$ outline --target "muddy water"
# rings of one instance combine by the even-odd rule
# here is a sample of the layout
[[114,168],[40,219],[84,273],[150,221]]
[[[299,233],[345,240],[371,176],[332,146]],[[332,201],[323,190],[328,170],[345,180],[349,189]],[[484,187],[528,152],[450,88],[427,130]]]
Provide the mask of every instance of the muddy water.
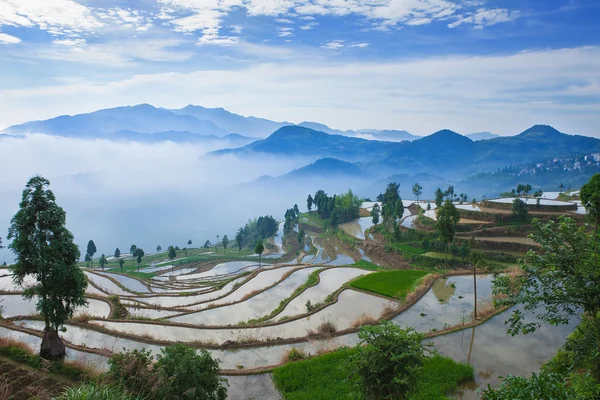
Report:
[[[412,307],[395,317],[392,321],[401,326],[412,327],[421,332],[427,332],[433,329],[440,330],[446,327],[470,322],[472,318],[472,312],[474,303],[473,276],[457,276],[446,279],[437,279],[431,289]],[[493,275],[481,275],[476,278],[478,303],[492,300],[492,283]]]
[[164,310],[152,309],[133,307],[126,307],[130,314],[130,319],[136,317],[140,317],[154,319],[160,319],[169,317],[181,313],[178,311],[174,311]]
[[[70,348],[66,348],[66,361],[76,361],[96,371],[101,372],[108,369],[107,359],[106,357],[91,353],[81,352]],[[41,344],[41,338],[29,334],[0,327],[0,337],[12,338],[20,342],[28,344],[34,352],[37,352]],[[43,329],[43,323],[39,326]]]
[[89,281],[95,282],[94,284],[110,294],[115,294],[121,296],[132,296],[133,294],[122,289],[112,281],[105,277],[90,273],[91,272],[83,271]]
[[[210,305],[222,305],[239,301],[253,292],[258,291],[273,285],[278,281],[282,279],[285,274],[295,269],[297,267],[283,267],[273,270],[269,270],[261,272],[255,277],[249,281],[248,281],[226,296],[210,303]],[[198,313],[195,313],[169,319],[173,322],[192,323],[200,323]],[[199,309],[206,308],[209,304],[207,303],[199,307]]]
[[206,326],[217,325],[232,325],[261,317],[267,315],[277,307],[281,301],[287,298],[299,286],[305,283],[311,273],[319,269],[318,267],[311,267],[309,268],[304,268],[293,273],[281,283],[245,301],[229,306],[225,306],[181,317],[171,318],[171,321],[197,324],[201,324]]
[[219,275],[224,275],[239,271],[249,266],[256,264],[257,269],[259,265],[252,261],[235,261],[233,262],[228,262],[215,265],[211,270],[201,273],[178,276],[176,280],[187,280],[200,279],[211,278],[215,277]]
[[534,372],[539,372],[541,364],[555,356],[558,350],[564,343],[568,335],[576,328],[577,318],[573,318],[568,325],[556,326],[546,325],[533,334],[512,336],[506,333],[507,326],[503,323],[509,318],[511,309],[479,326],[432,339],[431,341],[442,355],[448,356],[459,362],[470,363],[475,368],[475,385],[469,385],[464,387],[456,398],[463,399],[480,399],[480,394],[476,392],[475,388],[486,388],[489,383],[493,388],[501,383],[502,378],[509,374],[530,376]]
[[339,228],[350,235],[359,239],[366,239],[364,234],[365,230],[373,226],[372,217],[363,217],[353,221],[349,222],[339,225]]
[[378,318],[386,306],[393,306],[395,302],[353,290],[345,290],[339,296],[338,302],[310,316],[277,325],[257,327],[214,329],[208,328],[192,328],[166,325],[156,326],[149,332],[148,327],[142,323],[97,321],[90,322],[113,330],[137,335],[150,334],[156,339],[172,341],[176,338],[181,341],[191,342],[196,341],[206,341],[218,343],[223,343],[228,340],[241,341],[246,341],[254,339],[263,340],[279,338],[294,338],[307,336],[307,332],[312,331],[316,332],[321,324],[325,322],[332,322],[338,330],[351,328],[355,320],[363,315],[367,315]]
[[23,289],[33,285],[36,283],[35,279],[30,275],[25,276],[21,286],[17,286],[13,284],[13,276],[11,275],[0,276],[0,291],[22,291]]
[[355,268],[345,268],[341,267],[326,270],[320,273],[320,281],[318,285],[308,288],[301,294],[295,298],[286,306],[282,312],[272,319],[277,321],[283,317],[289,317],[307,313],[306,304],[308,300],[314,305],[324,301],[325,298],[340,288],[342,284],[360,276],[370,273],[371,272]]
[[[221,368],[236,370],[240,366],[246,369],[272,366],[280,363],[285,354],[294,347],[313,355],[323,351],[336,349],[342,346],[352,346],[359,342],[357,334],[352,334],[341,337],[324,340],[317,340],[303,343],[230,350],[208,350],[212,356],[221,360]],[[154,345],[121,338],[67,324],[67,331],[60,335],[72,344],[87,346],[94,349],[106,349],[116,352],[122,352],[123,350],[148,349],[155,355],[159,353],[162,346]],[[43,330],[43,321],[19,321],[18,324],[39,331]]]
[[[3,308],[2,317],[8,318],[20,315],[22,316],[35,315],[39,314],[36,308],[37,296],[28,301],[20,295],[0,295],[0,304]],[[99,300],[91,299],[87,299],[88,303],[88,307],[78,307],[75,312],[75,316],[87,313],[95,317],[104,318],[108,317],[110,313],[110,307],[108,303]]]
[[141,293],[148,293],[149,289],[143,284],[139,281],[133,278],[125,276],[119,274],[109,273],[101,273],[101,275],[106,276],[112,278],[117,281],[122,285],[129,290]]
[[[162,307],[184,307],[192,304],[209,301],[224,295],[232,291],[235,285],[242,282],[248,278],[246,277],[241,277],[228,283],[222,288],[218,290],[189,296],[168,296],[146,297],[135,297],[131,299],[134,300],[151,305]],[[199,306],[194,306],[193,309],[201,308]]]

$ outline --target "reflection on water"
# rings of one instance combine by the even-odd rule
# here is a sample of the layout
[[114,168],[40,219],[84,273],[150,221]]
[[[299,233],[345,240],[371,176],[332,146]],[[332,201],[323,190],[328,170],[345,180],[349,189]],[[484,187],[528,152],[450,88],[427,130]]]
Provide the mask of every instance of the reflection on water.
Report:
[[[511,336],[506,332],[507,326],[503,323],[510,317],[511,309],[474,328],[434,338],[431,341],[442,355],[450,357],[457,361],[472,364],[475,370],[475,386],[479,388],[486,388],[489,383],[494,388],[503,380],[498,377],[504,377],[509,374],[530,376],[532,372],[538,372],[542,364],[554,356],[559,348],[563,345],[568,335],[575,329],[578,319],[574,316],[568,325],[555,326],[545,325],[536,332],[526,335]],[[472,386],[462,388],[458,398],[463,399],[480,399],[479,393]]]
[[444,301],[448,301],[452,297],[456,290],[456,286],[451,280],[447,279],[440,279],[435,281],[432,287],[433,293],[439,300]]

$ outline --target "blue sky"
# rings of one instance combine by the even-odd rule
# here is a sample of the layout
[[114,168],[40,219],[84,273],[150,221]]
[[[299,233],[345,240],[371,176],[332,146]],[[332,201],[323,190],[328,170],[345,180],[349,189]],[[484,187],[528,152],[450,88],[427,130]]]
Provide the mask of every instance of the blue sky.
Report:
[[181,107],[191,103],[211,107],[222,107],[242,114],[295,122],[314,120],[342,129],[374,128],[401,129],[424,135],[446,127],[464,133],[487,130],[501,134],[515,134],[536,123],[551,124],[564,132],[600,136],[600,3],[596,0],[145,0],[131,1],[100,0],[0,0],[0,128],[26,121],[128,104],[147,103],[165,107]]

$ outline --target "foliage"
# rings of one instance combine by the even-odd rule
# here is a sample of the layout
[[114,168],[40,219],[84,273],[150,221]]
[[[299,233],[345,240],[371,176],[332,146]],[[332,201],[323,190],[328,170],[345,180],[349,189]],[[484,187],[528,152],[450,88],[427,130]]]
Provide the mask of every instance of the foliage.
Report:
[[512,204],[512,214],[517,220],[524,221],[528,219],[528,211],[526,205],[524,201],[518,198],[515,198]]
[[[275,368],[273,372],[273,378],[277,387],[286,400],[317,400],[362,399],[362,395],[357,391],[357,387],[348,380],[351,355],[355,354],[356,349],[342,349],[336,351]],[[445,397],[458,387],[458,383],[471,379],[473,375],[473,368],[463,364],[459,364],[448,358],[434,356],[425,359],[422,369],[418,373],[415,388],[409,395],[409,400],[449,400],[451,396]]]
[[52,330],[56,333],[68,318],[72,318],[75,307],[87,305],[84,295],[87,284],[83,271],[76,265],[80,255],[78,247],[73,243],[73,235],[65,227],[66,215],[63,209],[56,204],[54,194],[47,188],[49,181],[39,175],[29,180],[23,193],[19,210],[12,219],[8,237],[12,242],[9,246],[16,254],[16,263],[10,267],[15,284],[21,285],[26,275],[33,275],[37,284],[24,290],[23,296],[28,299],[38,296],[36,309],[44,316],[46,331]]
[[359,289],[398,299],[403,299],[406,295],[415,285],[421,278],[429,273],[425,271],[411,270],[396,270],[394,271],[383,271],[370,274],[361,277],[351,282],[350,286]]
[[446,244],[446,263],[447,261],[447,256],[450,245],[453,242],[456,231],[456,227],[460,219],[460,214],[450,199],[447,199],[442,206],[437,209],[437,217],[436,228],[439,233],[441,240]]
[[287,357],[286,357],[288,361],[298,361],[306,358],[307,357],[306,353],[302,350],[295,347],[292,347],[290,351],[287,353]]
[[227,396],[227,381],[219,375],[219,360],[213,359],[208,351],[201,349],[198,355],[195,349],[179,344],[160,349],[162,353],[158,355],[154,370],[165,384],[159,387],[156,398],[168,400],[189,399],[218,400],[225,400]]
[[120,258],[121,256],[121,252],[119,248],[116,248],[114,253],[114,257],[116,258]]
[[262,240],[259,240],[256,244],[255,248],[254,249],[255,254],[261,255],[264,251],[264,245]]
[[141,262],[141,261],[145,254],[144,250],[141,248],[136,248],[132,255],[135,257],[138,265],[138,271],[139,273],[139,269]]
[[97,250],[95,244],[93,240],[89,240],[88,244],[87,245],[87,250],[86,254],[88,254],[90,259],[91,260],[96,252]]
[[138,398],[123,393],[121,389],[117,387],[109,385],[103,385],[92,383],[88,383],[80,386],[68,388],[63,395],[57,398],[56,400],[135,400]]
[[301,245],[303,242],[305,237],[305,233],[304,229],[300,228],[297,234],[297,239],[299,244]]
[[123,266],[125,262],[126,261],[121,258],[119,258],[119,265],[121,269],[121,271],[123,270]]
[[317,212],[320,218],[324,220],[329,220],[329,224],[334,227],[339,224],[353,220],[359,217],[359,213],[361,201],[350,189],[347,193],[340,195],[334,195],[333,197],[329,197],[322,189],[316,192],[314,199],[314,203],[317,208]]
[[99,264],[103,270],[105,266],[107,262],[107,260],[105,254],[102,254],[99,260]]
[[370,214],[371,215],[373,224],[376,225],[379,223],[380,217],[380,207],[378,203],[375,203],[373,206],[371,211]]
[[358,386],[366,399],[405,399],[417,382],[417,374],[424,362],[425,354],[425,348],[422,343],[423,335],[418,333],[411,328],[405,330],[390,322],[384,321],[378,325],[374,326],[365,325],[361,327],[358,335],[361,341],[356,348],[356,352],[350,359],[351,366],[350,370],[351,376],[357,377]]
[[437,188],[435,192],[435,202],[437,206],[437,207],[441,207],[443,203],[444,196],[444,192],[439,188]]
[[171,262],[172,264],[173,260],[177,257],[177,250],[175,250],[175,247],[171,246],[169,246],[168,255]]
[[600,174],[595,174],[589,181],[589,182],[582,186],[580,193],[580,197],[583,205],[585,206],[586,210],[595,223],[596,229],[596,235],[598,232],[598,227],[600,224]]
[[474,368],[470,365],[460,364],[451,359],[435,354],[425,360],[422,368],[418,371],[416,384],[409,396],[409,400],[419,400],[448,399],[453,398],[450,396],[446,397],[446,395],[455,391],[460,383],[474,379]]
[[533,373],[530,379],[520,376],[513,376],[509,375],[497,389],[492,389],[488,384],[488,388],[482,393],[485,400],[511,400],[515,399],[524,400],[537,400],[541,399],[568,400],[584,399],[576,394],[571,386],[567,385],[565,378],[562,375],[554,373],[543,373],[537,374]]
[[137,247],[134,243],[132,246],[131,244],[130,250],[130,254],[132,254],[132,256],[135,252],[137,248]]
[[419,198],[422,194],[422,187],[419,183],[415,183],[412,188],[412,192],[417,202],[419,201]]
[[274,235],[277,231],[278,225],[276,220],[272,216],[268,215],[259,217],[258,219],[250,220],[246,223],[244,227],[238,229],[235,239],[239,249],[240,250],[245,247],[250,248],[259,240],[265,239]]
[[371,262],[362,259],[351,265],[355,266],[368,270],[376,271],[381,269],[381,267]]
[[159,244],[156,249],[157,252],[161,252],[162,250],[162,248]]
[[150,397],[162,383],[152,369],[153,358],[150,351],[144,349],[136,350],[115,354],[108,360],[109,368],[107,375],[109,382],[123,388],[125,393],[133,395],[146,396]]
[[222,244],[224,248],[224,252],[227,249],[229,242],[228,236],[226,235],[224,235],[222,239]]
[[[598,244],[591,235],[587,233],[585,226],[580,227],[570,218],[562,216],[556,221],[542,223],[536,219],[533,220],[533,233],[529,236],[542,247],[540,254],[530,250],[520,264],[523,274],[513,279],[508,276],[498,277],[494,282],[494,294],[501,294],[506,297],[497,301],[499,305],[509,305],[522,304],[525,312],[535,312],[536,320],[525,323],[525,314],[518,309],[514,311],[509,321],[509,333],[514,335],[520,332],[527,333],[535,331],[542,323],[559,324],[566,324],[572,316],[580,314],[582,310],[590,316],[597,316],[600,311],[600,270],[597,263]],[[594,318],[595,331],[600,332],[600,324],[598,318]]]
[[313,203],[313,199],[310,193],[307,198],[307,208],[309,212],[311,211]]

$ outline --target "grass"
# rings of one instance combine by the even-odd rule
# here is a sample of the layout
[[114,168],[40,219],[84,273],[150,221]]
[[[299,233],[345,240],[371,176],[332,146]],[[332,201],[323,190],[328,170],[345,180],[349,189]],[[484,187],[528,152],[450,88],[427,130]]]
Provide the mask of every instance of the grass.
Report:
[[408,292],[412,290],[419,280],[430,272],[415,270],[398,270],[396,271],[386,271],[378,272],[361,277],[351,282],[349,286],[359,289],[389,297],[401,300],[405,298]]
[[138,398],[129,396],[123,393],[119,388],[113,386],[94,384],[96,383],[90,383],[74,388],[70,388],[61,396],[55,400],[131,400],[135,400]]
[[[273,370],[273,377],[276,385],[286,400],[311,400],[358,399],[363,398],[349,381],[348,359],[356,351],[352,349],[344,349],[330,353],[278,367]],[[426,359],[423,367],[419,373],[414,391],[409,395],[408,400],[444,400],[449,399],[448,395],[454,391],[461,382],[473,380],[473,367],[458,363],[450,359],[436,355]]]
[[374,271],[380,270],[383,269],[379,266],[371,262],[369,262],[363,259],[362,259],[351,265],[364,269]]

